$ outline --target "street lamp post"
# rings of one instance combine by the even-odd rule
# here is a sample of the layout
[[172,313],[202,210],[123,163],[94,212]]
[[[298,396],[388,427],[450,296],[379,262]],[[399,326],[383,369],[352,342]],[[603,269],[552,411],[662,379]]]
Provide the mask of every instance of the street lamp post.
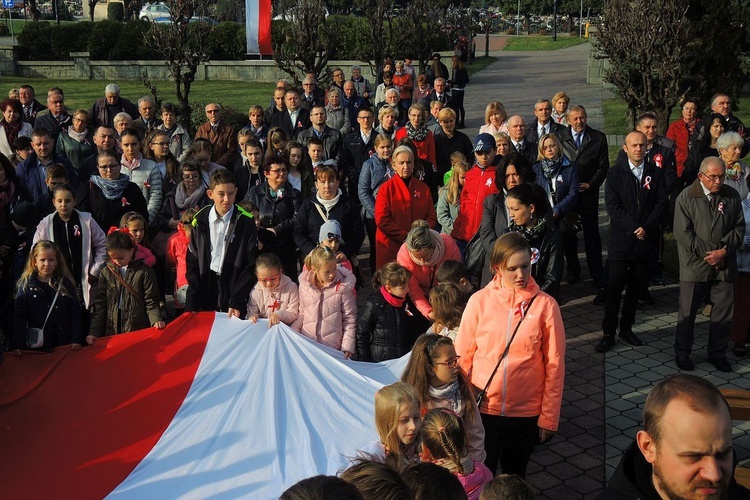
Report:
[[557,41],[557,10],[558,0],[553,0],[553,41]]
[[520,32],[520,7],[521,3],[520,0],[518,0],[517,20],[516,25],[516,37],[518,37]]

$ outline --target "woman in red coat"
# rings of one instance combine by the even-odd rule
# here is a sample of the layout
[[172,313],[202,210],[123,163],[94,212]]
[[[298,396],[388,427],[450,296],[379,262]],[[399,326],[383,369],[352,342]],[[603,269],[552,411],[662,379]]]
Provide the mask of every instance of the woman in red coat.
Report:
[[433,204],[430,190],[427,185],[412,175],[414,171],[414,156],[412,150],[406,146],[400,146],[394,150],[391,164],[396,174],[382,185],[378,194],[375,205],[376,238],[376,268],[380,268],[388,262],[396,260],[399,249],[406,238],[415,220],[426,220],[430,227],[434,227],[437,222],[436,214]]
[[395,140],[397,142],[407,136],[417,147],[419,158],[425,160],[429,161],[431,165],[436,166],[436,153],[434,136],[432,132],[425,127],[425,109],[420,105],[416,104],[412,104],[408,111],[408,120],[403,128],[396,131]]

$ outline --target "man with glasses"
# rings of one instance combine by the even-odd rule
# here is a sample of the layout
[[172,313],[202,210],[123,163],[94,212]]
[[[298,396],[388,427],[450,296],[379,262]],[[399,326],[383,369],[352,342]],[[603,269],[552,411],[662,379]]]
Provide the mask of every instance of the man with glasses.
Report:
[[321,89],[317,87],[316,81],[313,75],[311,74],[305,77],[302,83],[302,87],[300,90],[301,102],[300,107],[309,110],[314,106],[323,106],[325,99],[325,92]]
[[373,127],[374,123],[374,116],[373,111],[369,108],[363,108],[358,110],[356,117],[358,128],[344,137],[342,149],[337,162],[339,166],[339,170],[347,179],[347,190],[349,197],[356,201],[359,206],[358,185],[359,174],[363,164],[374,152],[375,145],[374,144],[376,134]]
[[680,194],[676,201],[674,224],[674,233],[677,244],[680,268],[680,288],[678,317],[675,339],[675,360],[678,368],[687,371],[695,369],[690,357],[694,336],[694,322],[699,305],[708,292],[713,306],[711,311],[708,344],[708,360],[718,370],[724,372],[733,371],[726,357],[733,314],[733,279],[737,273],[736,248],[741,244],[744,233],[745,224],[740,197],[736,190],[724,184],[726,177],[724,161],[717,157],[707,157],[702,161],[697,180]]
[[342,142],[342,136],[339,131],[328,126],[326,122],[327,116],[325,108],[321,105],[315,105],[311,110],[310,116],[312,127],[300,132],[297,137],[297,141],[306,146],[312,138],[316,138],[322,141],[326,158],[335,160],[340,154]]
[[50,112],[43,114],[38,114],[35,121],[35,128],[43,128],[47,130],[54,143],[62,130],[65,131],[72,125],[72,118],[64,104],[64,97],[62,92],[56,91],[48,94],[47,101],[47,108]]
[[234,127],[228,123],[221,121],[221,106],[217,103],[211,103],[204,107],[208,121],[201,125],[196,132],[195,139],[202,138],[206,139],[212,144],[213,150],[210,160],[226,168],[231,168],[234,158],[238,154],[238,149]]

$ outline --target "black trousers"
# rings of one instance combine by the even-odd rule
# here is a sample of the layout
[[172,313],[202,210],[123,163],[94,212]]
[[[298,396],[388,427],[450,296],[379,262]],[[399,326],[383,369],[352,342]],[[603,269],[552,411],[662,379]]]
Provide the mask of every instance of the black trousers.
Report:
[[513,417],[490,415],[482,413],[481,416],[485,431],[485,444],[486,458],[484,463],[494,475],[497,471],[499,464],[502,474],[514,474],[524,478],[530,457],[535,447],[539,442],[538,416],[532,417]]
[[691,352],[694,339],[694,324],[697,310],[707,292],[710,293],[710,299],[713,305],[710,318],[708,346],[708,359],[725,359],[732,326],[734,298],[733,283],[723,281],[701,282],[692,282],[680,281],[678,320],[677,321],[675,340],[675,356],[688,356]]
[[371,274],[374,274],[376,270],[376,247],[375,243],[376,231],[376,226],[375,219],[373,218],[364,217],[364,223],[367,234],[370,249],[369,262],[370,270]]
[[[603,273],[602,244],[598,224],[598,201],[595,207],[579,207],[578,212],[580,216],[584,239],[586,259],[591,277],[596,285],[600,287]],[[578,259],[578,242],[576,233],[572,232],[562,234],[563,253],[567,262],[568,275],[576,275],[580,274],[580,265]]]
[[650,264],[643,262],[608,260],[607,265],[607,296],[605,304],[605,314],[602,324],[604,334],[614,336],[617,328],[622,290],[626,289],[625,297],[622,308],[622,315],[619,321],[621,331],[631,329],[634,323],[639,293],[647,282],[647,270]]
[[457,116],[456,121],[456,127],[464,127],[465,123],[465,116],[464,101],[465,91],[453,89],[452,92],[452,97],[453,101],[451,106],[455,111]]

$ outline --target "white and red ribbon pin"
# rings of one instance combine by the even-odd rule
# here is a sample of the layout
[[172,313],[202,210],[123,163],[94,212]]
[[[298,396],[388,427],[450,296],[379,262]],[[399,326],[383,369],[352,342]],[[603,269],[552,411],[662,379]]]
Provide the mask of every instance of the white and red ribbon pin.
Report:
[[643,187],[649,190],[651,189],[650,185],[652,180],[651,176],[646,176],[644,180],[644,185]]
[[661,154],[657,154],[655,155],[654,156],[654,163],[655,163],[657,167],[662,168],[662,165],[663,157]]
[[722,202],[720,202],[717,207],[717,209],[723,216],[724,212],[724,203]]
[[131,205],[130,204],[127,199],[128,198],[123,197],[122,196],[121,201],[123,207],[127,206]]

